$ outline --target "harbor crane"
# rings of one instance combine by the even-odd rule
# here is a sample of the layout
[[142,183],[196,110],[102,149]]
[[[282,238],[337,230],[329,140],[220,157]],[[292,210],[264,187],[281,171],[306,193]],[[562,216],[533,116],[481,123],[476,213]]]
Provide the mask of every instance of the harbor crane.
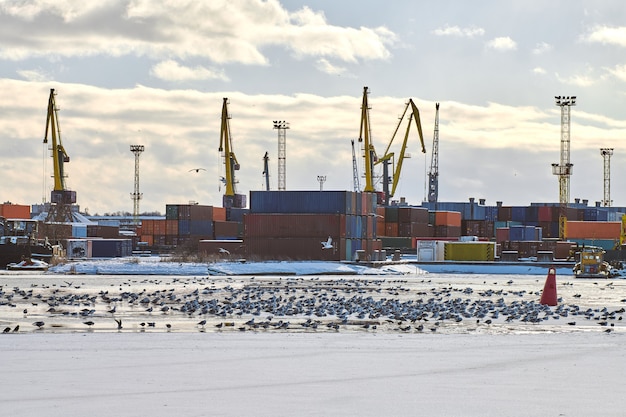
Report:
[[[365,179],[366,183],[363,191],[368,192],[375,192],[374,185],[374,165],[383,164],[383,195],[384,203],[388,204],[391,198],[395,193],[399,180],[404,159],[411,156],[406,153],[406,149],[412,120],[415,124],[420,138],[422,154],[426,152],[424,144],[420,117],[418,109],[412,99],[408,101],[391,138],[382,157],[378,158],[371,140],[371,128],[369,118],[369,107],[367,99],[368,91],[368,87],[364,87],[362,106],[361,125],[359,138],[359,142],[364,142],[365,174]],[[403,141],[397,159],[394,152],[390,151],[392,144],[409,108],[411,109]],[[393,176],[389,177],[389,166],[390,162],[394,165],[393,170]],[[391,184],[391,190],[389,190],[389,184]]]
[[360,184],[358,171],[358,167],[355,150],[354,141],[355,140],[351,140],[352,153],[353,173],[353,188],[355,192],[360,192]]
[[54,89],[50,89],[47,113],[46,128],[43,143],[47,145],[50,133],[51,142],[50,146],[53,162],[53,169],[54,187],[51,192],[50,205],[46,219],[46,223],[55,222],[61,223],[73,221],[71,205],[76,203],[76,192],[68,190],[65,183],[66,173],[65,175],[64,164],[69,163],[70,158],[63,146],[61,138],[61,131],[58,119],[58,109],[56,105],[55,98],[56,94]]
[[225,192],[223,196],[223,207],[228,208],[245,208],[246,204],[246,196],[241,194],[236,194],[236,186],[235,172],[241,168],[232,149],[232,138],[230,128],[228,109],[228,98],[223,98],[223,102],[221,120],[220,143],[218,151],[221,152],[224,159],[225,173],[223,180],[225,184]]
[[428,176],[428,194],[427,198],[429,203],[437,203],[438,199],[438,183],[439,169],[438,167],[439,163],[438,159],[439,149],[439,108],[440,104],[436,102],[436,109],[434,129],[432,149],[430,169]]

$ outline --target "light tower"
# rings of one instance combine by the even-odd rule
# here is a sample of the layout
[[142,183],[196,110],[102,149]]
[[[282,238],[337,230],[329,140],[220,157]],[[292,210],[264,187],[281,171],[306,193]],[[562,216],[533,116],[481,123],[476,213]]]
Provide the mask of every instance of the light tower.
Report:
[[560,164],[552,164],[552,168],[553,174],[559,176],[559,205],[560,209],[559,218],[559,238],[563,241],[566,237],[567,207],[569,203],[570,189],[570,177],[573,172],[573,166],[570,162],[570,108],[576,104],[576,96],[555,96],[555,104],[561,108],[561,132],[560,155]]
[[326,176],[324,175],[318,175],[317,178],[318,183],[319,181],[320,187],[320,191],[323,191],[323,185],[326,180]]
[[273,121],[273,128],[278,130],[278,191],[286,190],[286,130],[289,129],[289,123],[285,121]]
[[600,150],[604,160],[604,192],[602,204],[605,207],[610,207],[612,202],[610,196],[610,159],[613,154],[613,148],[601,148]]
[[142,193],[139,192],[139,159],[140,155],[144,150],[144,145],[130,145],[130,151],[134,154],[135,158],[134,183],[134,192],[130,194],[133,201],[133,223],[138,226],[139,220],[139,201],[142,197]]

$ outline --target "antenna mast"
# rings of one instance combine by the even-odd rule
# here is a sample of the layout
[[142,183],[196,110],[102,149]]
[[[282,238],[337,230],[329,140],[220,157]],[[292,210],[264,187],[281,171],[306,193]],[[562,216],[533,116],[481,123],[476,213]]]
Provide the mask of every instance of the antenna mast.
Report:
[[278,191],[286,190],[286,130],[289,129],[289,123],[285,121],[273,121],[273,128],[278,130]]
[[613,148],[601,148],[600,150],[604,160],[604,192],[602,204],[605,207],[610,207],[612,202],[610,196],[610,159],[613,154]]

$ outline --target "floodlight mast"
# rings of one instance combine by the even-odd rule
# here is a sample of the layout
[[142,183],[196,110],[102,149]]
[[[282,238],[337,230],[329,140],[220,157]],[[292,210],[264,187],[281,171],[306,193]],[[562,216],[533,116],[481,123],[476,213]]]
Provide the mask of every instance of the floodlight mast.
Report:
[[561,131],[560,154],[560,164],[552,164],[552,168],[553,174],[558,176],[559,182],[559,239],[566,240],[567,208],[569,203],[570,193],[570,177],[573,172],[573,165],[570,161],[570,131],[571,123],[570,114],[571,106],[576,105],[576,96],[555,96],[555,104],[561,108]]
[[278,191],[286,190],[286,130],[289,129],[289,123],[285,121],[273,121],[273,128],[278,130]]

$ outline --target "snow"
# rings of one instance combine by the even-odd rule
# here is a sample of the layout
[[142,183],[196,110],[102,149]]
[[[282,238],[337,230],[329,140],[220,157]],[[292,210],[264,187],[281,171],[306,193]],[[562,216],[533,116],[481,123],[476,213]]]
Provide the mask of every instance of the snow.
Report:
[[[366,305],[365,299],[387,300],[392,305],[414,306],[421,300],[435,300],[436,306],[450,306],[449,301],[470,307],[487,300],[512,306],[536,308],[545,277],[534,275],[427,273],[411,264],[390,265],[380,269],[351,264],[318,262],[286,263],[218,262],[209,265],[224,275],[208,275],[208,265],[167,262],[154,258],[79,261],[53,267],[49,273],[1,271],[0,328],[10,329],[0,337],[4,378],[0,388],[1,414],[14,417],[45,415],[69,417],[98,416],[295,416],[539,416],[622,416],[626,401],[617,387],[626,371],[626,324],[623,320],[626,291],[625,280],[576,280],[570,274],[557,276],[559,306],[549,308],[550,319],[536,323],[492,317],[493,324],[475,316],[458,321],[429,317],[424,330],[417,330],[417,324],[387,317],[358,319],[356,311],[336,330],[325,323],[339,322],[338,314],[316,317],[299,313],[269,318],[267,310],[259,315],[235,311],[227,316],[183,312],[181,306],[189,299],[214,300],[222,307],[234,306],[247,295],[276,296],[282,304],[314,298],[329,305],[351,300],[351,305]],[[243,324],[251,319],[290,323],[289,327],[254,328]],[[304,327],[309,318],[319,319],[319,328]],[[591,318],[572,313],[592,310]],[[362,324],[377,321],[377,330]],[[32,324],[37,321],[46,322],[40,329]],[[130,294],[140,295],[129,302]]]

